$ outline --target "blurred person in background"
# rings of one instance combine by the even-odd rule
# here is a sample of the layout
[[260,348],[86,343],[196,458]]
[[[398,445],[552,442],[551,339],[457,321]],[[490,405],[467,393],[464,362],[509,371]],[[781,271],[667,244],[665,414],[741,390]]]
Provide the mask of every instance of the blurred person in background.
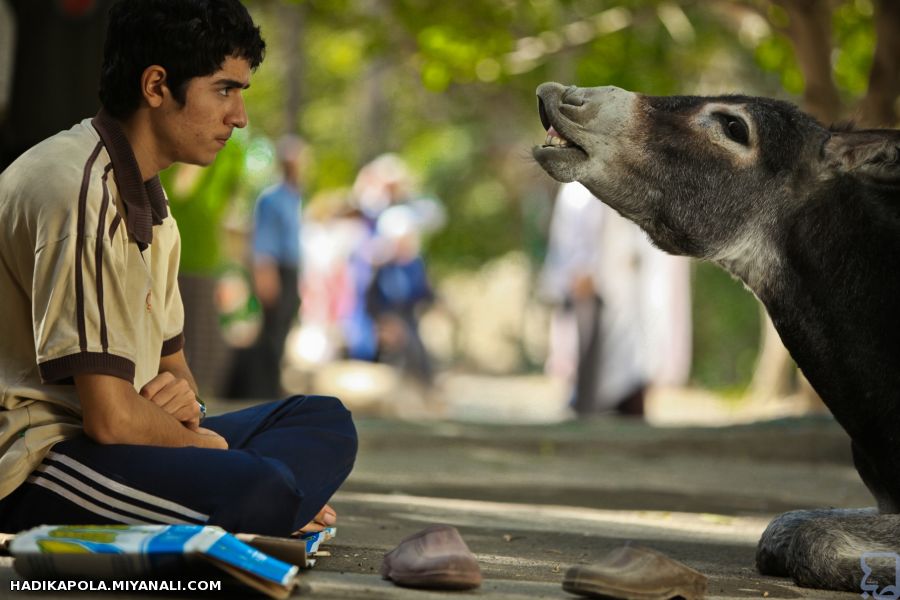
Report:
[[[352,194],[357,210],[354,216],[365,224],[365,235],[359,237],[357,247],[351,252],[348,264],[354,297],[352,305],[344,323],[344,333],[348,358],[371,361],[377,361],[382,347],[376,320],[370,309],[370,295],[373,302],[371,306],[380,312],[384,311],[385,299],[379,299],[379,293],[371,293],[377,269],[398,257],[390,255],[401,245],[407,248],[401,252],[407,268],[412,264],[424,264],[419,254],[421,237],[443,227],[446,213],[438,200],[419,195],[416,191],[414,177],[405,161],[395,154],[388,153],[379,156],[361,169],[354,183]],[[406,235],[417,237],[413,243],[405,243],[384,234],[389,231],[394,234],[399,228],[384,223],[398,223],[408,216],[409,227],[403,226]],[[379,222],[382,216],[393,208],[403,206],[402,210],[385,219],[379,232]],[[382,333],[392,340],[399,338],[392,334],[398,328],[389,326]],[[419,261],[410,263],[409,252],[412,248]],[[407,216],[398,219],[400,212]]]
[[581,184],[572,183],[561,186],[554,208],[548,252],[540,280],[540,290],[543,297],[557,307],[551,321],[551,345],[547,365],[550,372],[573,380],[571,406],[578,416],[587,416],[609,412],[639,417],[644,415],[645,394],[649,385],[682,385],[686,382],[690,366],[689,262],[682,258],[669,256],[654,247],[640,230],[597,199]]
[[235,398],[272,399],[281,394],[280,374],[286,339],[300,306],[299,285],[301,251],[300,238],[302,199],[302,186],[306,153],[305,145],[299,137],[289,134],[281,137],[276,144],[276,157],[281,175],[281,182],[263,190],[256,202],[253,215],[252,270],[253,291],[262,308],[262,325],[255,344],[249,353],[240,353],[240,358],[236,361],[228,396]]
[[308,204],[303,217],[301,245],[302,264],[301,275],[301,324],[297,338],[293,341],[292,354],[306,365],[324,364],[338,358],[344,350],[344,339],[341,326],[352,310],[355,297],[349,262],[351,254],[368,235],[368,228],[350,202],[349,190],[341,188],[318,193]]
[[419,317],[435,298],[427,276],[425,263],[420,253],[421,235],[414,210],[406,205],[395,205],[385,210],[378,218],[376,228],[378,243],[374,255],[374,271],[366,296],[366,310],[376,324],[377,360],[397,367],[423,385],[430,386],[434,380],[431,360],[419,333]]

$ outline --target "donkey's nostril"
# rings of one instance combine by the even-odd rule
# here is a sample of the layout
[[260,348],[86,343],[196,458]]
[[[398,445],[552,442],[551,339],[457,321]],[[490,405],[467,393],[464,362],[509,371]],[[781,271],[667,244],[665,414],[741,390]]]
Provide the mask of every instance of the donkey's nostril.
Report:
[[539,111],[540,119],[543,126],[545,130],[549,130],[551,126],[549,118],[546,112],[545,106],[542,98],[538,97]]
[[584,98],[582,90],[576,86],[569,86],[563,93],[561,99],[562,103],[575,106],[582,106],[584,103]]

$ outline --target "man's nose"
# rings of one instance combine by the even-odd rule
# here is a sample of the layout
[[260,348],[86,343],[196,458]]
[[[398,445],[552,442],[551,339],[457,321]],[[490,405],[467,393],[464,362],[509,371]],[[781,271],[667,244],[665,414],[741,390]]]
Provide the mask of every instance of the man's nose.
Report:
[[227,119],[228,124],[234,127],[243,128],[247,126],[248,122],[248,117],[246,112],[244,100],[242,95],[237,95],[236,104],[229,113]]

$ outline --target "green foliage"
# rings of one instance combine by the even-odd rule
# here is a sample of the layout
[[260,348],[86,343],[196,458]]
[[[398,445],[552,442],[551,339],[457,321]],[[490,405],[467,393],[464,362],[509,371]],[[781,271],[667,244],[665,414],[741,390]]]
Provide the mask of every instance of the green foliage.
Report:
[[873,8],[870,0],[854,0],[856,1],[841,4],[834,13],[834,35],[836,50],[834,64],[835,81],[845,100],[849,102],[862,96],[866,91],[868,84],[868,73],[871,67],[875,42],[873,22]]
[[[866,91],[875,43],[873,20],[874,11],[871,0],[848,0],[838,4],[832,18],[832,39],[834,47],[832,58],[834,80],[843,101],[849,103],[858,100]],[[763,70],[777,74],[785,91],[799,96],[804,91],[804,79],[796,60],[791,43],[785,34],[774,30],[757,45],[754,55],[757,63]],[[768,4],[768,21],[783,31],[789,24],[789,18],[786,12],[775,4]]]
[[756,49],[755,57],[760,66],[766,70],[776,72],[779,76],[782,87],[788,92],[794,95],[802,94],[804,87],[804,79],[794,55],[790,40],[783,36],[771,36],[762,41]]
[[693,284],[692,311],[694,319],[694,366],[692,372],[692,381],[699,386],[723,389],[744,387],[748,384],[752,376],[761,330],[759,302],[743,285],[718,267],[706,262],[695,262],[693,274]]
[[177,164],[162,172],[160,178],[167,192],[170,209],[177,222],[181,233],[182,245],[180,269],[181,273],[207,275],[215,273],[221,265],[220,244],[223,217],[242,181],[245,152],[242,134],[236,134],[220,152],[212,165],[201,170],[193,166]]

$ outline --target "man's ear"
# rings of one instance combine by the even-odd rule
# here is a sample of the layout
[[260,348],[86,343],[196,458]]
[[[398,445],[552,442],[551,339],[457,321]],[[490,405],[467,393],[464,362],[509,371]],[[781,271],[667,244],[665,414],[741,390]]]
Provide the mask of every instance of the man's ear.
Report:
[[825,163],[830,171],[859,177],[874,183],[893,186],[900,185],[900,130],[862,130],[847,132],[833,133],[824,146],[824,155]]
[[159,107],[163,102],[166,95],[170,93],[167,84],[167,72],[162,66],[156,65],[151,65],[144,70],[141,77],[141,90],[142,96],[149,106],[153,108]]

